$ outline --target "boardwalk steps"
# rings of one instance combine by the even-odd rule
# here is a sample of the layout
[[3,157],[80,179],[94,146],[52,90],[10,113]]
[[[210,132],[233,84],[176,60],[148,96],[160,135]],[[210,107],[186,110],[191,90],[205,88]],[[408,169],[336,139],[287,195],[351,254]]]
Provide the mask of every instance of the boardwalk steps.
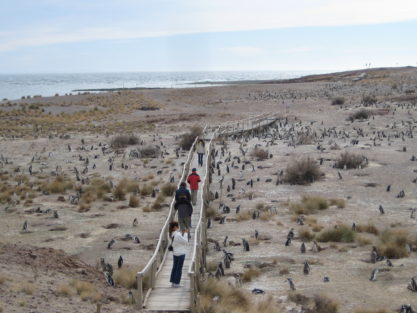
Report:
[[168,252],[167,247],[170,239],[168,233],[169,223],[175,219],[175,210],[173,209],[174,199],[172,200],[167,219],[161,230],[159,239],[153,255],[143,270],[137,274],[138,291],[136,295],[137,309],[142,312],[198,312],[199,305],[198,300],[198,281],[205,273],[205,248],[207,244],[206,237],[206,229],[207,221],[205,215],[205,210],[209,203],[212,163],[214,141],[217,137],[226,136],[242,135],[248,132],[255,132],[272,125],[279,119],[277,115],[269,113],[259,115],[249,119],[232,122],[216,127],[205,127],[204,138],[206,145],[206,150],[203,167],[199,167],[195,150],[196,139],[190,151],[184,166],[182,176],[179,182],[185,181],[191,168],[196,168],[202,180],[197,198],[197,203],[194,207],[192,219],[191,238],[184,263],[180,288],[172,288],[169,280],[173,262],[172,253]]

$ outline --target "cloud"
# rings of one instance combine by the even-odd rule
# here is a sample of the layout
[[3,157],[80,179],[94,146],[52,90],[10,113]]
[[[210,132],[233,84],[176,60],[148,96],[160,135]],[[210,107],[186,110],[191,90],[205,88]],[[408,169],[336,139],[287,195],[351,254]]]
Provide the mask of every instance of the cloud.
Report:
[[[293,27],[373,24],[403,21],[417,19],[417,1],[413,0],[296,0],[289,1],[279,0],[174,0],[135,1],[131,0],[92,0],[87,2],[79,0],[68,1],[56,0],[42,0],[42,7],[33,6],[29,8],[33,12],[24,19],[11,17],[9,23],[3,22],[0,38],[0,51],[10,51],[21,47],[87,41],[154,37],[198,33],[272,29]],[[57,14],[35,19],[49,8]],[[240,53],[255,53],[254,50],[240,49]],[[9,7],[19,6],[10,2]],[[17,9],[13,12],[19,13]]]

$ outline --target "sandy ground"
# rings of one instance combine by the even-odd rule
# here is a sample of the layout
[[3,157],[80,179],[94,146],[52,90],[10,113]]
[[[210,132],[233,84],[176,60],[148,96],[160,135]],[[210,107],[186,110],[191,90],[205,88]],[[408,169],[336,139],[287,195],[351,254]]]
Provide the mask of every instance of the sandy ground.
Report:
[[[0,195],[24,181],[25,186],[33,186],[22,198],[22,192],[0,200],[0,222],[1,236],[0,275],[7,278],[0,285],[0,307],[6,312],[91,312],[97,306],[91,301],[82,301],[79,296],[65,297],[58,293],[60,282],[69,282],[73,279],[92,281],[102,294],[102,311],[107,312],[131,312],[133,307],[126,300],[129,289],[119,286],[115,288],[107,286],[98,265],[101,257],[116,267],[119,256],[123,255],[125,267],[137,268],[144,265],[151,255],[167,212],[170,199],[166,197],[160,210],[146,212],[155,200],[151,195],[138,195],[141,204],[136,209],[128,206],[129,192],[125,201],[94,200],[88,209],[82,211],[79,205],[70,203],[69,197],[76,193],[75,188],[59,193],[44,194],[38,187],[52,180],[57,169],[77,185],[74,166],[80,171],[89,168],[81,177],[90,181],[99,177],[115,186],[124,178],[134,181],[141,187],[153,183],[157,198],[161,187],[172,176],[177,183],[186,154],[175,155],[179,135],[193,125],[217,124],[247,117],[264,112],[279,112],[289,123],[276,129],[282,136],[270,145],[270,136],[242,139],[226,138],[227,151],[248,163],[243,171],[240,164],[219,156],[221,176],[215,175],[212,192],[219,191],[218,179],[225,175],[222,202],[233,210],[225,215],[219,207],[220,199],[213,201],[211,207],[226,218],[225,225],[214,221],[208,235],[222,244],[225,235],[238,244],[243,237],[251,242],[251,251],[243,252],[241,246],[226,246],[227,251],[234,252],[235,260],[225,275],[242,274],[249,264],[263,267],[260,276],[242,286],[247,289],[262,288],[286,311],[300,307],[288,299],[287,277],[292,277],[298,292],[310,296],[321,292],[338,302],[340,312],[351,312],[359,308],[384,308],[392,312],[407,302],[417,307],[414,293],[407,289],[407,283],[415,274],[416,252],[412,251],[409,257],[391,260],[395,267],[388,268],[385,262],[369,264],[371,246],[379,244],[379,236],[361,233],[370,243],[318,243],[325,249],[320,252],[311,252],[312,242],[307,242],[307,254],[300,254],[299,227],[289,209],[289,203],[299,201],[303,194],[344,199],[347,207],[340,209],[335,207],[310,215],[325,229],[340,224],[374,224],[380,231],[401,229],[408,232],[411,239],[415,234],[415,219],[411,219],[409,208],[416,207],[415,184],[417,165],[411,158],[417,155],[415,127],[417,71],[413,68],[370,71],[360,77],[361,72],[282,83],[243,84],[206,88],[150,90],[21,100],[11,104],[2,103],[1,121],[14,121],[20,128],[9,132],[3,128],[0,143],[0,171],[4,185]],[[306,186],[274,184],[290,162],[304,156],[324,161],[320,168],[325,175],[322,180]],[[65,257],[75,258],[84,265],[69,266],[70,270],[45,268],[14,252],[18,247],[29,247],[36,253],[48,255],[40,248],[51,248],[59,264]],[[358,153],[368,157],[369,165],[363,169],[341,170],[332,167],[342,151]],[[272,209],[273,214],[266,219],[239,221],[234,209],[240,204],[241,211],[254,211],[258,202]],[[348,122],[349,114],[360,109],[363,95],[374,95],[378,103],[368,108],[373,114],[369,120]],[[109,148],[111,140],[118,132],[133,134],[144,142],[122,149]],[[151,159],[131,158],[129,152],[146,146],[159,146],[164,155]],[[289,146],[290,138],[307,131],[317,135],[307,144]],[[249,154],[256,144],[265,149],[274,157],[263,161],[254,160]],[[84,107],[86,111],[93,110],[105,112],[102,116],[91,115],[87,120],[69,119]],[[45,112],[17,112],[9,108],[32,105],[39,105]],[[209,264],[222,261],[222,252],[216,252],[209,243]],[[36,284],[36,291],[29,295],[15,286],[23,283]],[[290,246],[284,246],[288,231],[295,228],[295,238]],[[368,281],[373,268],[380,268],[377,282]],[[302,268],[305,260],[309,261],[312,273],[303,276]],[[345,97],[344,105],[330,105],[333,97]],[[124,239],[127,234],[140,237],[140,245]],[[159,110],[144,110],[138,106],[144,103],[158,106]],[[83,267],[91,269],[91,276],[75,275]],[[227,192],[232,176],[237,182],[235,191]],[[253,239],[255,228],[261,236],[268,235],[265,241]],[[62,113],[68,114],[61,120],[48,119],[51,115],[59,118]],[[22,232],[22,224],[28,221],[28,232]],[[111,249],[106,248],[111,239],[117,240]],[[16,256],[16,262],[8,263],[8,256]],[[379,215],[378,206],[384,206],[385,214]],[[94,130],[83,128],[86,124],[97,126]],[[401,190],[406,194],[402,199],[396,197]],[[253,189],[246,183],[252,178],[254,182]],[[331,282],[323,283],[323,276],[328,276]],[[231,168],[230,174],[225,172],[226,163]],[[137,227],[131,226],[135,217],[138,221]],[[247,152],[244,157],[240,150],[240,145]],[[252,190],[254,195],[251,201],[247,196]],[[60,218],[52,217],[55,209]],[[102,146],[108,147],[103,155]],[[7,244],[17,245],[12,249]]]

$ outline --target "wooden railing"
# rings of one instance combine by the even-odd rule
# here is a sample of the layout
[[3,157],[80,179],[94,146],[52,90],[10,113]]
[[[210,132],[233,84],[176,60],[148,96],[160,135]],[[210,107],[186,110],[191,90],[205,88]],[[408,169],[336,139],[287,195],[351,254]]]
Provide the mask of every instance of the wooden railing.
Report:
[[203,276],[206,266],[206,244],[207,242],[206,237],[207,231],[206,208],[208,207],[210,200],[210,187],[212,171],[213,143],[214,140],[217,136],[217,129],[213,134],[208,146],[206,153],[207,157],[206,162],[206,173],[204,181],[202,183],[200,197],[201,197],[200,216],[195,229],[193,251],[188,273],[190,281],[191,296],[190,299],[190,308],[191,312],[195,312],[199,309],[198,296],[198,285],[200,277]]
[[279,119],[278,113],[274,113],[270,112],[271,113],[266,113],[260,114],[256,116],[241,120],[236,121],[232,121],[224,124],[220,126],[218,132],[219,136],[226,136],[245,132],[250,131],[261,128],[268,125],[272,124]]
[[[272,124],[279,119],[276,114],[266,113],[243,120],[236,121],[221,125],[216,128],[211,127],[212,136],[208,145],[206,153],[207,157],[205,164],[206,168],[206,174],[201,186],[202,191],[199,196],[201,197],[200,217],[195,229],[193,251],[188,273],[190,280],[190,287],[191,291],[190,302],[190,312],[198,312],[200,307],[198,294],[200,281],[204,277],[206,265],[207,226],[206,211],[210,201],[210,187],[214,153],[214,141],[217,137],[231,135],[247,131],[255,130]],[[169,223],[174,220],[176,212],[174,209],[175,198],[172,199],[167,219],[161,230],[157,246],[153,255],[143,270],[137,273],[137,285],[138,289],[136,302],[139,310],[143,308],[143,304],[146,300],[155,285],[156,277],[159,272],[168,252],[169,228]],[[196,138],[189,152],[187,160],[183,167],[183,173],[178,185],[185,180],[190,168],[194,153],[196,143],[199,138]],[[144,297],[145,288],[144,283],[145,276],[148,280],[147,285],[148,289]],[[207,136],[206,130],[210,128],[206,126],[205,131]]]
[[[161,230],[157,245],[152,256],[146,265],[141,271],[137,273],[137,289],[136,304],[138,309],[142,309],[144,303],[152,290],[155,286],[156,276],[162,267],[168,251],[169,233],[169,224],[175,219],[176,211],[174,208],[175,198],[173,196],[167,218]],[[194,154],[195,146],[199,138],[197,136],[189,151],[187,159],[183,166],[182,175],[177,187],[179,188],[180,183],[185,181],[188,173],[189,173]],[[143,283],[146,278],[146,284]],[[144,292],[148,289],[145,295]]]

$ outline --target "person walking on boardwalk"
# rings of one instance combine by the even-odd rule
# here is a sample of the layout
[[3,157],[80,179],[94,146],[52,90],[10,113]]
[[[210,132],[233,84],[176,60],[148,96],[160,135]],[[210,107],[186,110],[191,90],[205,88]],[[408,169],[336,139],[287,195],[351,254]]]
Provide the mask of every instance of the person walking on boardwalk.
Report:
[[193,167],[192,172],[188,177],[187,182],[189,183],[191,191],[191,196],[192,204],[195,205],[196,205],[197,199],[198,186],[199,182],[201,182],[200,176],[197,173],[197,171],[195,167],[194,169]]
[[186,229],[189,231],[191,227],[191,217],[193,212],[193,208],[191,202],[191,197],[189,192],[186,188],[186,183],[182,182],[179,189],[176,191],[175,198],[175,202],[174,206],[175,210],[178,210],[178,218],[180,229]]
[[187,250],[188,242],[187,234],[188,232],[186,229],[179,231],[179,226],[178,222],[170,222],[171,245],[173,253],[173,267],[171,272],[170,281],[172,283],[172,287],[176,288],[180,287],[180,283],[182,274],[182,270]]
[[203,159],[205,152],[205,145],[204,140],[201,139],[197,142],[196,149],[198,156],[198,162],[199,166],[203,166]]

